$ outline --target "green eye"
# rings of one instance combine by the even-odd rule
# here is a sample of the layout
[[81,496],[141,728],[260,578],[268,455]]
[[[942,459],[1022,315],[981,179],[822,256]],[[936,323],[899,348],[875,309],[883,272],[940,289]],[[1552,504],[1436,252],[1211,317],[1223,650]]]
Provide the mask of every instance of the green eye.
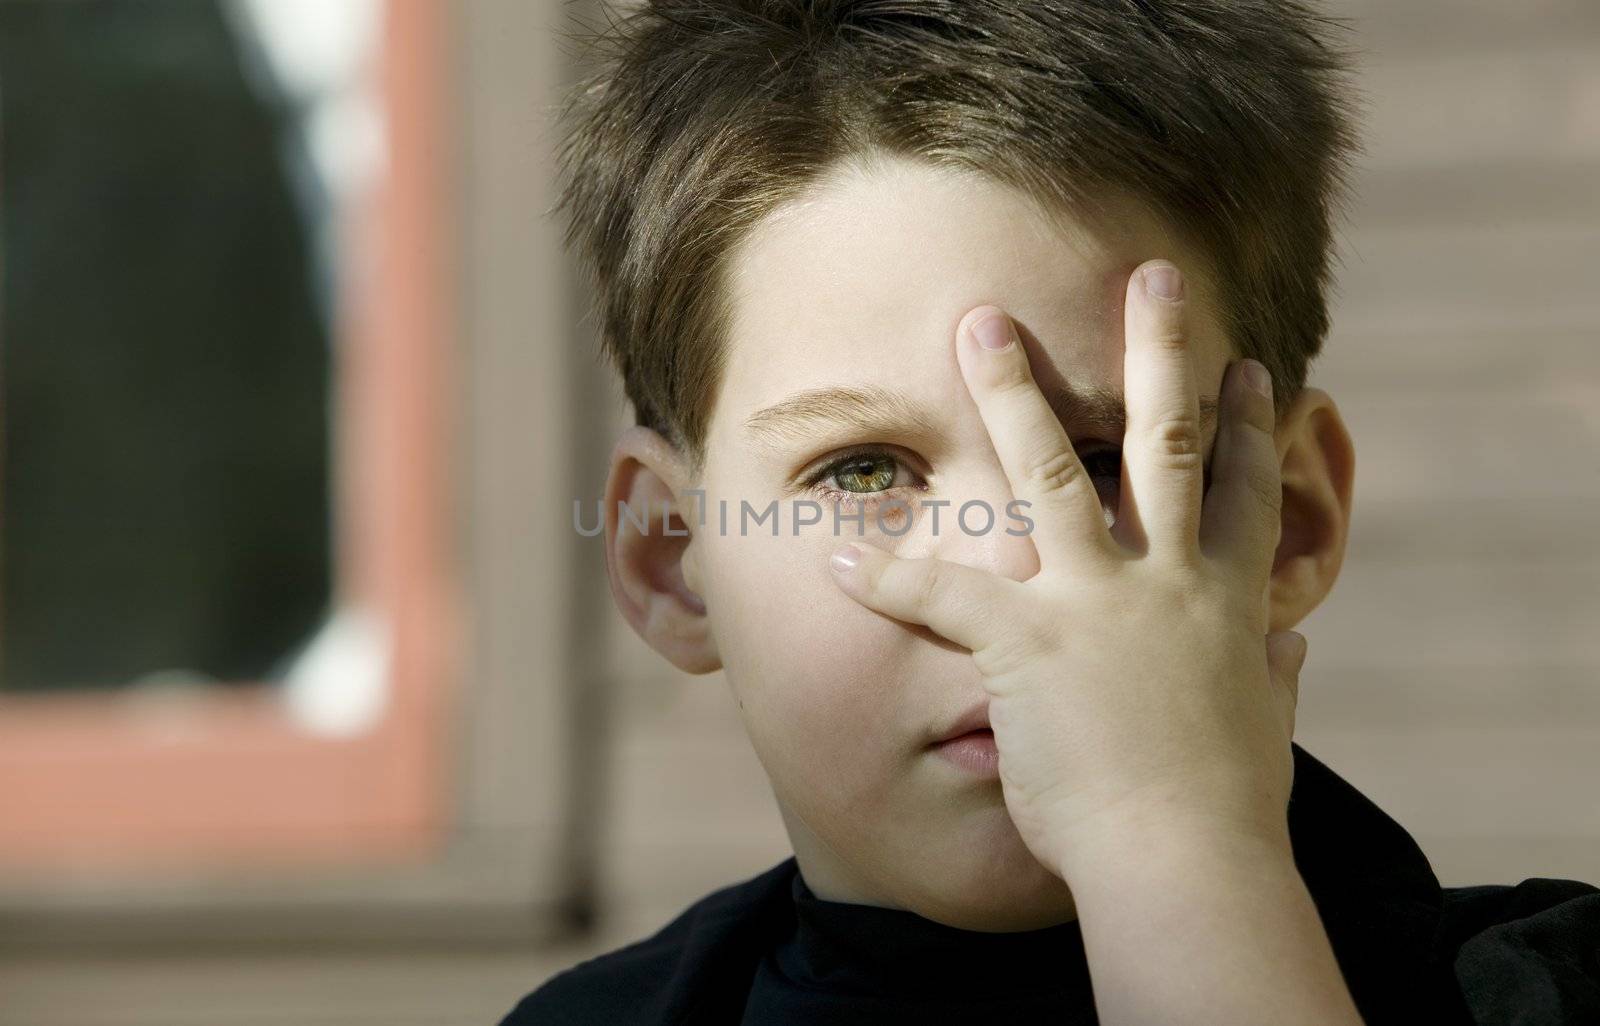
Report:
[[855,493],[868,493],[882,491],[890,487],[894,482],[898,464],[894,458],[885,454],[869,454],[849,458],[834,467],[831,473],[842,490]]

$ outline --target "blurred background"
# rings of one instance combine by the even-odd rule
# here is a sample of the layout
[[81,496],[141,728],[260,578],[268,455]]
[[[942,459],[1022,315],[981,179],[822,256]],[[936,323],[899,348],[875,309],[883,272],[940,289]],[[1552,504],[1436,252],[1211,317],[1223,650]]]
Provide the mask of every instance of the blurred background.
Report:
[[[604,20],[599,0],[0,0],[0,1026],[492,1023],[553,972],[652,932],[701,895],[769,868],[790,850],[721,676],[687,678],[647,650],[612,612],[599,543],[572,532],[571,497],[598,496],[611,440],[627,421],[553,218],[554,108],[580,64],[566,32]],[[1353,536],[1338,588],[1308,622],[1297,738],[1413,832],[1447,885],[1568,876],[1600,883],[1600,288],[1600,7],[1591,0],[1337,0],[1360,29],[1367,149],[1342,247],[1334,332],[1311,380],[1336,396],[1359,451]]]

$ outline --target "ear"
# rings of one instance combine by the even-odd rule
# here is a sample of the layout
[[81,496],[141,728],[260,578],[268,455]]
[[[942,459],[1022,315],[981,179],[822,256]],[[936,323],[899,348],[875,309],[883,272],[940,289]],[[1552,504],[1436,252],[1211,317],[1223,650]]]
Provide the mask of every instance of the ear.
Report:
[[642,638],[677,667],[689,673],[709,673],[721,667],[704,602],[689,583],[700,580],[694,566],[700,554],[694,543],[704,499],[685,493],[690,484],[685,461],[677,450],[655,431],[637,425],[628,429],[613,448],[604,500],[606,560],[612,596],[625,619]]
[[1340,571],[1350,528],[1355,455],[1352,441],[1331,395],[1319,388],[1304,388],[1279,420],[1275,434],[1280,461],[1283,496],[1280,539],[1268,588],[1269,632],[1290,630],[1319,605],[1331,589]]

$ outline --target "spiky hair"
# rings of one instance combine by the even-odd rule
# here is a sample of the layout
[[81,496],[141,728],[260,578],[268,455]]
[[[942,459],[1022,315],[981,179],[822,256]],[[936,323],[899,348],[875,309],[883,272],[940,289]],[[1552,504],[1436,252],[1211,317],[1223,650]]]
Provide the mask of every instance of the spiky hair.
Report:
[[1207,258],[1227,338],[1237,357],[1252,356],[1271,370],[1280,410],[1299,390],[1327,332],[1334,222],[1347,194],[1360,98],[1347,78],[1354,60],[1333,38],[1349,25],[1293,0],[645,0],[611,12],[606,26],[582,36],[593,71],[565,100],[558,157],[567,244],[589,274],[605,350],[616,364],[637,417],[700,460],[720,378],[730,312],[722,282],[727,254],[757,221],[841,162],[875,149],[978,172],[1022,190],[1049,211],[1081,211],[1108,187],[1133,196]]

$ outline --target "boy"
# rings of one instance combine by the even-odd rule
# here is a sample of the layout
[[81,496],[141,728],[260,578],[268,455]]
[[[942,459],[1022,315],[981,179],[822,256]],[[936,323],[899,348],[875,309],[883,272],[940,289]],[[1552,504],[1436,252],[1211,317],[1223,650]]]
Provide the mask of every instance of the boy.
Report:
[[1329,394],[1303,384],[1325,332],[1331,222],[1354,144],[1340,54],[1319,37],[1324,21],[1294,1],[655,0],[614,22],[610,60],[574,99],[563,166],[570,241],[593,273],[604,335],[638,419],[615,447],[604,504],[607,565],[617,606],[648,644],[689,673],[724,670],[796,853],[765,873],[702,898],[652,937],[562,972],[519,1003],[505,1023],[1423,1023],[1600,1022],[1600,890],[1580,882],[1532,879],[1514,887],[1443,888],[1406,832],[1291,740],[1303,638],[1289,629],[1320,604],[1337,578],[1350,523],[1354,447]]

